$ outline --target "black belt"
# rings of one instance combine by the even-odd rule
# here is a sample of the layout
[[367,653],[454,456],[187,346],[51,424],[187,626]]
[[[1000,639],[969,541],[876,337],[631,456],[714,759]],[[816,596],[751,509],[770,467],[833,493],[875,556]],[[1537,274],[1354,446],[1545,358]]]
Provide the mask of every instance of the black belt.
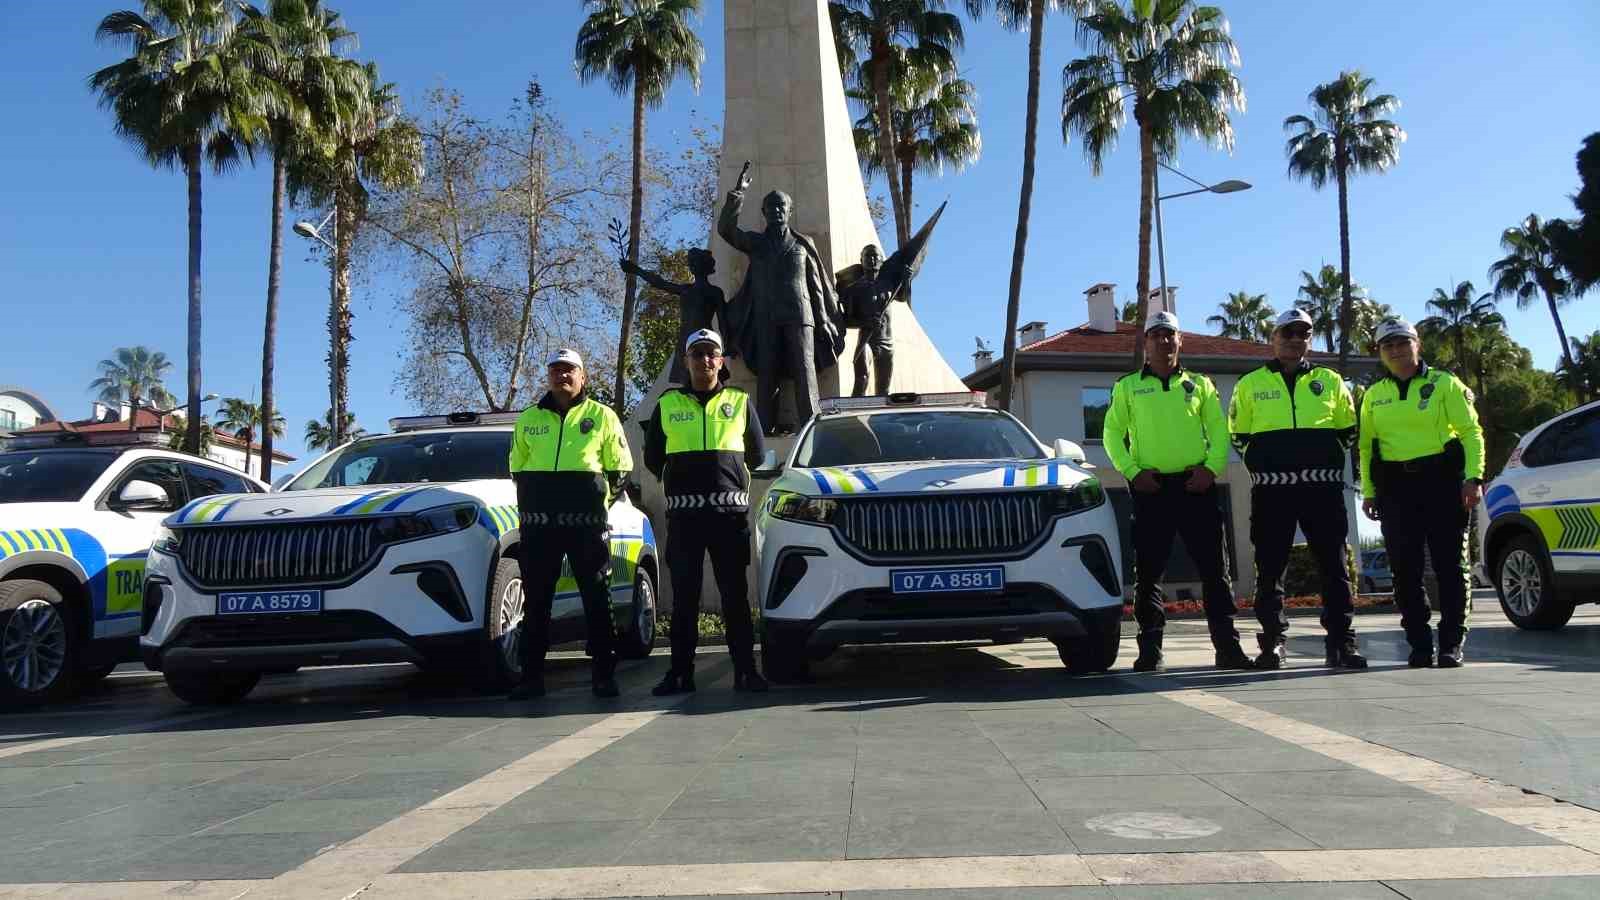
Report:
[[1401,461],[1380,461],[1377,466],[1386,472],[1401,473],[1426,473],[1451,470],[1450,454],[1442,452],[1437,454]]

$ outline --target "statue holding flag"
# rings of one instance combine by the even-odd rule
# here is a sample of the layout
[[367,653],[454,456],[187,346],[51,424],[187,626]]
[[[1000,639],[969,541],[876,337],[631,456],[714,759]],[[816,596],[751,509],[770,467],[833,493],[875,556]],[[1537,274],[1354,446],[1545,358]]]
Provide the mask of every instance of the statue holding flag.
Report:
[[885,262],[878,247],[870,244],[862,249],[860,263],[838,273],[838,293],[845,312],[846,325],[860,329],[853,359],[854,381],[852,396],[866,396],[868,385],[868,361],[870,353],[874,390],[877,395],[887,395],[891,383],[894,357],[891,312],[892,302],[908,299],[909,286],[925,259],[929,236],[946,207],[943,203],[929,221]]

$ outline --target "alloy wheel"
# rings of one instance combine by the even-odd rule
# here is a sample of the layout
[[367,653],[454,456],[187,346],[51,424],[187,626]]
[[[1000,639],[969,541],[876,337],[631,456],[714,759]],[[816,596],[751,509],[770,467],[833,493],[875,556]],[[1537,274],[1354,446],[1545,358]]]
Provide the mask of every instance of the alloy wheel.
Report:
[[11,683],[17,690],[27,693],[41,693],[56,683],[65,670],[67,641],[66,624],[53,604],[43,599],[36,598],[25,601],[11,613],[0,639],[0,660]]
[[1529,551],[1514,548],[1506,557],[1502,564],[1501,575],[1501,588],[1507,606],[1519,616],[1532,616],[1543,595],[1542,574],[1538,561]]
[[521,675],[520,644],[521,634],[520,625],[524,612],[524,598],[520,578],[511,578],[507,582],[498,602],[498,613],[500,620],[499,643],[504,663],[508,671],[514,675]]
[[654,645],[656,634],[656,619],[657,613],[652,580],[647,576],[638,578],[634,592],[635,632],[641,645],[648,648]]

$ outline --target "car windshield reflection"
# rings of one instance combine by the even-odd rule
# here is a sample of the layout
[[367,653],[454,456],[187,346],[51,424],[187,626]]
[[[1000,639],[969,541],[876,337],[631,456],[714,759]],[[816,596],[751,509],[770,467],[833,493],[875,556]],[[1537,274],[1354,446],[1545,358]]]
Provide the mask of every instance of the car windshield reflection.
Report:
[[795,461],[801,468],[886,463],[988,459],[1043,459],[1049,457],[1018,423],[1008,417],[990,412],[938,410],[837,416],[818,420],[805,437]]

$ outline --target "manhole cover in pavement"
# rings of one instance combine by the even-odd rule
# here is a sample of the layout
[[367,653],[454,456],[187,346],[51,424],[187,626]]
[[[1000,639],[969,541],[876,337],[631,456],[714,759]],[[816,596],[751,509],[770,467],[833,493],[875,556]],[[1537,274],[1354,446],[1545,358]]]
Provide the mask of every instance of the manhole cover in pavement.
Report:
[[1148,812],[1113,813],[1096,817],[1085,823],[1091,830],[1123,839],[1144,840],[1182,840],[1206,837],[1221,832],[1221,826],[1206,819],[1188,817],[1171,813]]

